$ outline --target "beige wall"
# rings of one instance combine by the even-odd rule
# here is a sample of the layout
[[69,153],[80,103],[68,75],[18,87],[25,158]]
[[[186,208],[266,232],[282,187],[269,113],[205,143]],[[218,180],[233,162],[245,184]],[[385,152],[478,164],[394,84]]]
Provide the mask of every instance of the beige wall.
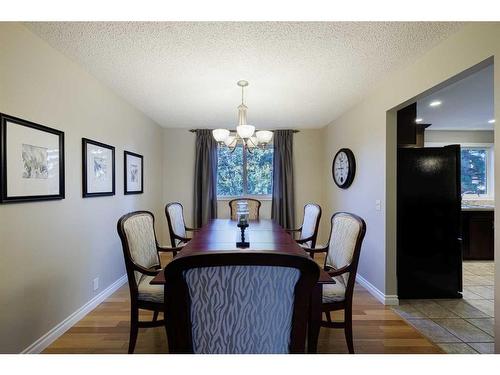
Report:
[[[185,129],[168,128],[163,130],[164,160],[164,179],[163,198],[164,204],[177,200],[183,204],[186,222],[188,226],[192,224],[193,212],[193,199],[195,144],[195,135]],[[322,129],[302,130],[294,135],[294,154],[296,199],[296,217],[297,225],[301,224],[304,203],[315,202],[322,205],[323,199],[323,186],[320,177],[323,169],[322,152]],[[228,200],[219,200],[218,205],[218,217],[223,218],[229,217]],[[261,214],[263,218],[271,218],[271,200],[262,200]],[[324,213],[324,217],[329,216]]]
[[[164,178],[162,195],[163,199],[162,206],[170,202],[180,202],[183,206],[186,225],[192,227],[194,223],[193,220],[193,198],[195,154],[195,134],[190,132],[186,129],[167,128],[163,130],[163,178]],[[165,232],[164,237],[170,242],[169,235]]]
[[[230,216],[229,199],[220,199],[217,203],[218,215],[216,215],[220,218],[229,218]],[[271,219],[271,211],[272,199],[260,199],[261,201],[260,217],[264,219]]]
[[[395,272],[395,158],[396,153],[394,108],[415,99],[419,95],[444,81],[492,56],[500,56],[500,23],[481,24],[476,23],[469,25],[421,57],[408,67],[392,74],[384,79],[382,84],[361,102],[329,125],[325,130],[326,146],[324,150],[325,166],[324,176],[326,188],[325,205],[329,210],[343,209],[357,213],[367,220],[367,233],[361,256],[359,274],[387,296],[397,294]],[[358,173],[351,188],[347,190],[336,189],[332,183],[328,168],[334,153],[340,147],[351,147],[357,159]],[[497,119],[500,112],[500,66],[495,64],[495,111]],[[500,312],[500,262],[496,262],[496,310]],[[495,234],[495,258],[500,260],[500,228],[496,225]],[[500,353],[500,314],[497,314],[495,326],[496,334],[496,351]],[[375,211],[375,199],[382,200],[382,211]],[[500,168],[498,161],[500,152],[496,152],[495,168]],[[496,189],[500,189],[500,183],[495,183]],[[500,136],[496,133],[496,146]],[[495,176],[500,176],[496,170]]]
[[[324,206],[324,195],[325,191],[322,176],[324,169],[323,149],[324,145],[323,138],[323,129],[315,130],[302,130],[294,135],[294,157],[295,191],[296,223],[297,228],[302,224],[303,208],[306,203],[317,203],[323,208],[321,222],[324,223],[328,222],[331,214]],[[328,236],[329,232],[320,228],[318,243],[320,244],[324,242]]]
[[[324,149],[324,164],[323,179],[326,191],[324,205],[325,211],[330,212],[345,211],[354,213],[364,218],[367,224],[367,230],[363,245],[359,268],[359,274],[383,292],[385,285],[385,249],[384,245],[385,235],[384,231],[385,173],[385,133],[383,129],[385,121],[385,111],[372,111],[368,108],[361,107],[359,111],[351,111],[323,130],[326,147]],[[348,189],[341,189],[336,186],[332,178],[331,169],[334,155],[341,148],[348,148],[353,151],[356,161],[356,174],[352,184]],[[324,233],[328,230],[329,224],[325,219],[322,223]],[[377,212],[376,207],[376,200],[381,200],[382,209]]]
[[448,131],[426,130],[425,133],[425,143],[431,142],[442,143],[494,143],[494,131]]
[[[0,23],[0,112],[9,114],[64,131],[65,135],[66,200],[0,205],[0,302],[0,353],[20,352],[125,274],[122,250],[116,229],[117,219],[126,212],[138,209],[149,209],[161,214],[161,183],[154,183],[162,173],[161,129],[149,119],[101,84],[75,64],[53,49],[21,25],[13,23]],[[83,136],[116,146],[116,196],[82,199],[81,176],[81,140]],[[123,196],[123,152],[124,148],[144,155],[145,194]],[[99,276],[99,290],[93,291],[92,280]]]
[[[0,31],[0,111],[62,130],[66,138],[66,199],[59,201],[0,205],[1,276],[0,299],[0,352],[19,352],[68,316],[124,274],[123,258],[115,226],[120,215],[135,209],[149,209],[155,211],[160,238],[167,239],[163,205],[170,201],[180,201],[184,205],[187,224],[192,225],[194,153],[194,135],[183,129],[162,129],[110,91],[80,68],[18,24],[1,23]],[[405,69],[392,74],[364,100],[323,129],[302,131],[294,136],[297,224],[300,224],[303,204],[313,200],[324,208],[320,235],[324,240],[328,233],[328,219],[332,212],[343,210],[355,212],[366,219],[367,229],[359,270],[360,275],[387,296],[396,295],[395,258],[395,126],[394,108],[468,68],[494,55],[500,55],[500,24],[472,24],[433,49]],[[113,197],[81,199],[81,137],[86,137],[114,145],[116,149],[117,194]],[[145,158],[145,193],[141,195],[123,196],[123,149],[142,153]],[[331,163],[335,152],[342,147],[351,147],[357,159],[357,174],[352,186],[346,190],[338,189],[331,179]],[[495,67],[495,113],[500,113],[500,69],[498,63]],[[496,264],[496,310],[500,312],[500,262]],[[499,229],[495,229],[495,257],[500,260]],[[497,352],[500,352],[500,317],[496,316]],[[100,277],[100,288],[96,293],[92,289],[92,279]],[[263,217],[270,214],[270,203],[264,202]],[[226,215],[226,202],[220,202],[220,216]],[[376,200],[381,200],[382,210],[376,211]],[[164,183],[153,183],[161,178]]]

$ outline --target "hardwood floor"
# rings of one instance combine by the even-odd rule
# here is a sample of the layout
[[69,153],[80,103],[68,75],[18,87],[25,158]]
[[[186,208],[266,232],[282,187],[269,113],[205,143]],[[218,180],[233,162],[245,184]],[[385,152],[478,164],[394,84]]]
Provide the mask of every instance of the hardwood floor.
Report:
[[[366,291],[362,286],[356,285],[354,296],[353,323],[354,346],[356,353],[376,354],[387,353],[444,353],[441,349],[423,336],[390,309],[380,303]],[[70,353],[94,354],[127,353],[129,333],[129,286],[125,285],[81,320],[46,349],[44,353]],[[147,328],[139,330],[135,353],[168,353],[166,334],[164,328]],[[347,353],[343,330],[335,329],[321,328],[318,345],[318,353]],[[139,318],[146,320],[151,320],[152,314],[145,312]],[[336,318],[341,317],[342,312],[332,315]],[[167,259],[162,259],[162,264],[166,264]]]

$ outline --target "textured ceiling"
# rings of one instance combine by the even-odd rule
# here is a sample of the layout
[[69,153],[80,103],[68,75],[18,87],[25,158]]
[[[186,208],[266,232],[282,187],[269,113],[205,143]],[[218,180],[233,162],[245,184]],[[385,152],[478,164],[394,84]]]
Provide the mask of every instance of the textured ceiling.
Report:
[[[494,125],[487,122],[494,118],[494,79],[493,64],[459,81],[447,86],[417,102],[417,117],[422,118],[423,123],[428,123],[433,124],[427,129],[432,130],[494,130]],[[441,101],[442,105],[435,107],[428,106],[432,101]]]
[[389,72],[404,66],[460,28],[462,23],[441,23],[313,22],[162,22],[156,23],[122,22],[42,23],[25,24],[35,33],[54,47],[81,65],[93,75],[162,126],[194,128],[234,127],[237,120],[237,106],[240,101],[240,92],[235,83],[242,78],[250,82],[247,92],[248,122],[260,128],[317,128],[326,125],[352,106]]

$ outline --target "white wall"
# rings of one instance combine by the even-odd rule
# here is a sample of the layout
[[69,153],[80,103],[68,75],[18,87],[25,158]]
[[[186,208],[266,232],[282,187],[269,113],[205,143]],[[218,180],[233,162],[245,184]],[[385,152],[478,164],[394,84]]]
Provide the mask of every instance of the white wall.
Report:
[[[361,256],[359,274],[366,279],[385,295],[394,295],[396,291],[395,264],[395,191],[395,161],[396,149],[394,108],[415,100],[418,95],[463,71],[493,56],[500,56],[500,23],[475,23],[467,26],[405,68],[386,77],[380,85],[366,98],[333,122],[324,131],[325,142],[324,156],[325,160],[324,181],[326,187],[325,206],[331,211],[341,209],[354,212],[364,217],[367,222],[367,233]],[[337,189],[331,180],[328,166],[339,147],[351,147],[357,159],[357,175],[351,188],[347,190]],[[495,111],[497,119],[500,112],[500,65],[495,63]],[[500,262],[496,262],[496,293],[495,297],[496,310],[500,312]],[[495,257],[500,260],[500,228],[495,226]],[[496,335],[496,351],[500,353],[500,314],[497,314],[495,325]],[[375,211],[375,199],[382,199],[383,211]],[[495,176],[500,179],[498,163],[500,152],[496,152]],[[495,133],[495,144],[499,145],[500,134]],[[497,216],[500,203],[496,203],[495,215]],[[496,189],[500,189],[500,184],[497,179]]]
[[[0,315],[0,353],[19,353],[122,276],[125,272],[121,244],[116,231],[117,219],[126,212],[138,209],[154,210],[157,216],[161,213],[161,183],[156,182],[161,173],[162,153],[161,129],[153,122],[21,25],[14,23],[0,23],[0,112],[5,113],[61,130],[65,132],[65,150],[66,200],[0,205]],[[116,196],[82,199],[82,179],[81,140],[82,136],[116,146]],[[144,154],[144,194],[123,196],[123,149]],[[93,292],[92,279],[100,277],[99,290]]]
[[456,144],[465,143],[494,143],[494,131],[449,131],[429,130],[429,129],[425,131],[425,135],[424,137],[425,143],[431,142],[440,143],[458,143]]
[[[164,204],[174,201],[182,202],[184,208],[184,212],[187,225],[193,225],[193,198],[195,149],[195,135],[185,129],[168,128],[163,130],[164,185],[163,196]],[[318,129],[302,130],[294,135],[294,157],[296,200],[296,218],[297,226],[301,224],[304,204],[308,202],[315,202],[322,205],[324,191],[322,181],[320,177],[323,169],[322,150],[323,145],[322,136],[322,130]],[[219,200],[218,205],[218,217],[223,218],[229,217],[228,200]],[[271,200],[262,200],[261,214],[263,218],[271,218]],[[324,212],[324,217],[329,216]]]

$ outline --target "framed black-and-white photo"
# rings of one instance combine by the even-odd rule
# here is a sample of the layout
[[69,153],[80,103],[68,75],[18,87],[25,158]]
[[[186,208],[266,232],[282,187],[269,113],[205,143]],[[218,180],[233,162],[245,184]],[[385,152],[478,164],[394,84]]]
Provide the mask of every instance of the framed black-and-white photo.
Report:
[[89,197],[108,196],[115,195],[115,147],[85,138],[82,138],[82,165],[83,197]]
[[138,154],[127,151],[124,151],[124,194],[139,194],[143,193],[143,156]]
[[0,163],[1,167],[0,180],[0,203],[10,203],[65,199],[64,154],[64,132],[25,120],[0,113]]

